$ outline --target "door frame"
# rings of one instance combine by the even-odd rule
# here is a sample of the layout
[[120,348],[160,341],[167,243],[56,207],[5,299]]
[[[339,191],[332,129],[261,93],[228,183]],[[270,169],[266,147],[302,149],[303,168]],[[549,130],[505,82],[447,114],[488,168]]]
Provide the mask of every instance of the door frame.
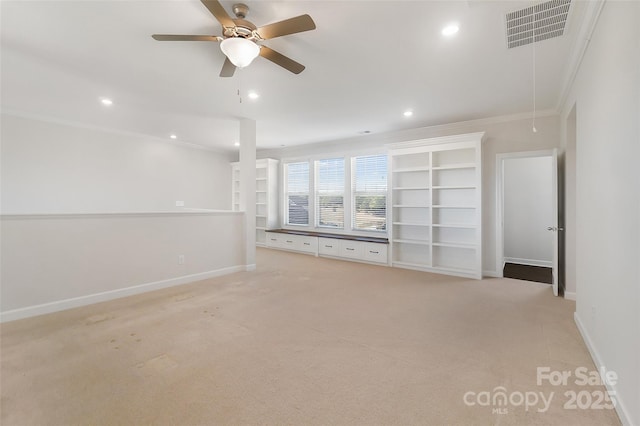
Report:
[[[557,172],[557,149],[548,149],[550,150],[528,151],[523,152],[501,153],[496,155],[496,261],[496,271],[498,277],[503,277],[504,259],[504,163],[507,159],[544,157],[550,157],[555,160],[553,166],[555,169],[553,176],[552,184],[555,188],[556,198],[558,189]],[[558,248],[556,243],[554,248],[553,283],[553,290],[555,295],[558,295]],[[554,205],[552,222],[551,226],[558,228],[558,204],[557,199]],[[557,232],[554,241],[557,241]]]

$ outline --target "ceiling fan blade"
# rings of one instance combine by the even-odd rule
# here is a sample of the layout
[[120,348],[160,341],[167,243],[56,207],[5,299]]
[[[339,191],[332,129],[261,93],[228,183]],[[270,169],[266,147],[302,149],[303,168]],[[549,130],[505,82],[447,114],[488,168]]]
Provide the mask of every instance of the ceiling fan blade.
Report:
[[315,29],[316,26],[310,15],[303,15],[285,20],[271,24],[266,25],[257,29],[257,32],[261,38],[265,40],[291,34],[298,33]]
[[194,35],[173,35],[159,34],[155,34],[151,37],[158,41],[212,41],[217,42],[223,39],[218,36]]
[[266,46],[262,45],[260,51],[260,56],[261,56],[286,69],[295,74],[301,73],[305,68],[303,65],[271,49]]
[[225,61],[222,68],[220,73],[220,77],[231,77],[233,76],[236,69],[236,66],[228,59],[230,58],[225,58]]
[[221,24],[224,27],[235,27],[233,20],[225,10],[218,0],[201,0],[202,2],[207,8]]

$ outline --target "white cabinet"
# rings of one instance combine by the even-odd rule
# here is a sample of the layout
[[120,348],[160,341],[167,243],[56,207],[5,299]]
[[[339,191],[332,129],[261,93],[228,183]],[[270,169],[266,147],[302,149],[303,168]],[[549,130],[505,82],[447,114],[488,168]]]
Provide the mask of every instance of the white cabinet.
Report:
[[393,144],[389,145],[391,224],[391,252],[393,266],[402,267],[476,278],[482,278],[481,251],[481,144],[484,133],[469,134]]
[[353,239],[322,237],[323,236],[289,234],[282,232],[270,232],[266,231],[266,247],[289,250],[329,257],[330,257],[388,265],[388,244],[381,242],[372,242],[353,240]]
[[340,257],[343,257],[353,259],[363,259],[363,250],[362,243],[352,240],[340,240]]
[[387,245],[385,244],[373,243],[362,243],[362,252],[363,259],[370,262],[381,263],[387,264],[388,260]]
[[[273,229],[278,227],[278,160],[272,159],[261,159],[256,161],[256,245],[262,246],[266,245],[266,230]],[[232,171],[232,208],[235,212],[240,210],[240,177],[239,162],[231,163]]]
[[267,231],[266,236],[266,241],[265,245],[268,247],[275,248],[283,248],[282,242],[282,238],[280,234],[272,233],[268,233]]
[[338,257],[340,256],[340,240],[335,239],[331,238],[326,238],[320,237],[318,242],[319,248],[319,254],[322,255]]
[[283,248],[289,250],[297,250],[299,243],[297,239],[293,236],[286,236],[280,240],[280,248]]
[[336,256],[361,261],[384,264],[388,264],[387,248],[388,244],[380,243],[368,242],[353,240],[338,240],[338,255],[331,254],[331,256]]
[[296,246],[296,250],[303,252],[316,254],[318,250],[318,238],[311,236],[296,236],[298,242]]
[[318,250],[318,238],[313,236],[300,235],[271,232],[267,232],[265,241],[267,247],[316,254]]

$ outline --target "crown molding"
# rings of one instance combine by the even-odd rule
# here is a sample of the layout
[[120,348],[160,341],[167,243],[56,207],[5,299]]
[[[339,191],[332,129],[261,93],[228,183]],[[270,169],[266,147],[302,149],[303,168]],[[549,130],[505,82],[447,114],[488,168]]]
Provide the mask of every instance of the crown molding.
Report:
[[[475,126],[479,127],[494,124],[504,123],[523,120],[531,120],[534,116],[533,111],[527,112],[476,119],[443,124],[377,133],[346,138],[315,142],[307,144],[289,146],[282,148],[271,148],[257,149],[261,154],[268,154],[278,152],[284,153],[301,149],[305,149],[317,147],[343,147],[350,144],[367,143],[374,143],[383,145],[397,142],[408,141],[425,138],[424,133],[434,132],[465,131],[468,133],[468,128]],[[555,108],[542,110],[535,113],[536,118],[550,117],[559,115]]]
[[606,0],[593,0],[586,3],[585,15],[582,20],[582,25],[571,49],[571,55],[568,61],[568,67],[565,72],[563,83],[555,110],[560,114],[564,108],[576,78],[583,59],[588,47],[602,10]]
[[468,142],[472,141],[475,142],[482,142],[485,134],[485,132],[476,132],[472,133],[462,134],[448,136],[436,137],[412,141],[398,142],[385,145],[392,150],[425,146],[425,145],[450,144]]
[[234,151],[211,147],[209,147],[189,142],[174,140],[170,140],[151,135],[120,130],[112,128],[98,126],[56,118],[49,116],[37,114],[5,108],[0,110],[0,114],[13,117],[26,119],[61,125],[112,134],[116,135],[136,138],[149,141],[165,143],[184,148],[190,148],[208,151],[223,154],[230,154]]

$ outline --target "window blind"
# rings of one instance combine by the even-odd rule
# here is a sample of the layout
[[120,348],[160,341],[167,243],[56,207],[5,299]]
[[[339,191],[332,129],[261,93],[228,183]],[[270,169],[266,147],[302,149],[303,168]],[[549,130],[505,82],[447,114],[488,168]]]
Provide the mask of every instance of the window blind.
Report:
[[386,230],[387,173],[387,155],[378,155],[354,157],[352,161],[352,186],[353,206],[352,210],[353,214],[353,229],[362,230],[373,230],[382,231]]
[[299,162],[297,163],[290,163],[286,164],[287,187],[286,188],[287,208],[286,223],[290,225],[309,225],[309,162]]
[[344,189],[345,165],[344,158],[334,158],[330,159],[323,159],[316,161],[316,196],[317,226],[323,227],[344,228]]

